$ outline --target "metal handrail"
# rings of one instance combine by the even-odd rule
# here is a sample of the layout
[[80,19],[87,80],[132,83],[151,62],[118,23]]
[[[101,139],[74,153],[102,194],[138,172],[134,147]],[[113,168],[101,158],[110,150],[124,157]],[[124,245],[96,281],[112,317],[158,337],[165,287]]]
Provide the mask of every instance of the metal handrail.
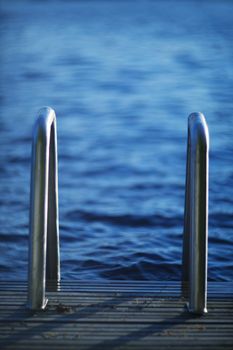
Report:
[[[37,120],[34,127],[33,138],[31,172],[30,224],[29,255],[28,284],[28,307],[33,310],[45,308],[47,301],[45,297],[45,288],[46,280],[60,282],[60,261],[58,215],[58,192],[57,169],[57,140],[55,111],[48,107],[44,107],[39,111]],[[203,113],[194,113],[189,116],[188,123],[188,135],[186,177],[185,209],[184,218],[183,247],[183,282],[188,283],[189,297],[189,312],[200,314],[207,312],[207,270],[208,228],[208,193],[209,137],[208,128]]]
[[51,280],[57,282],[60,280],[60,263],[59,240],[58,209],[58,189],[57,166],[57,143],[56,120],[55,112],[50,107],[45,107],[39,110],[37,119],[34,126],[33,135],[31,173],[30,219],[29,248],[28,288],[28,307],[33,310],[38,309],[42,309],[46,306],[47,300],[45,297],[45,288],[46,280]]
[[188,138],[187,153],[186,176],[185,210],[184,219],[183,246],[183,282],[188,284],[189,301],[188,308],[190,312],[198,314],[203,314],[207,312],[207,275],[208,227],[208,194],[209,150],[209,137],[208,128],[203,114],[199,113],[193,113],[189,116],[188,123]]

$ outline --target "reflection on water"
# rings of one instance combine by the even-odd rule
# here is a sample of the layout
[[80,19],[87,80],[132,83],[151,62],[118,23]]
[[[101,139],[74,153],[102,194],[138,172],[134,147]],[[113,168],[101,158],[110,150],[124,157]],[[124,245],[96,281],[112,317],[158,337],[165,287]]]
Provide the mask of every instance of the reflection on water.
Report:
[[54,1],[1,1],[1,19],[0,24],[1,44],[0,128],[1,132],[0,245],[0,262],[1,278],[26,278],[31,131],[37,111],[41,106],[49,105],[57,111],[58,127],[60,224],[62,271],[62,278],[90,279],[180,279],[184,192],[187,115],[194,111],[202,111],[206,116],[211,136],[210,190],[209,279],[232,280],[233,219],[232,160],[233,143],[232,104],[233,74],[232,66],[233,50],[232,42],[233,32],[232,14],[233,3],[228,1],[110,1]]

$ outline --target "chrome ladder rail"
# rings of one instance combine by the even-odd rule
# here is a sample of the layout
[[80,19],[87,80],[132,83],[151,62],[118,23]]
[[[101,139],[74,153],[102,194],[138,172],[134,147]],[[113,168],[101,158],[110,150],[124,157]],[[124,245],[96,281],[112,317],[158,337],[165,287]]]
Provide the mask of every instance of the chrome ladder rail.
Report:
[[[48,107],[44,107],[39,111],[37,120],[34,127],[33,139],[31,173],[30,225],[28,283],[28,307],[33,310],[42,309],[46,306],[45,289],[46,280],[60,282],[60,265],[58,211],[57,153],[56,117],[54,111]],[[188,283],[189,295],[189,311],[198,314],[204,314],[207,310],[207,265],[208,235],[208,185],[209,141],[208,127],[202,113],[194,113],[189,116],[188,123],[188,135],[186,179],[185,208],[183,242],[183,282]]]
[[34,126],[33,135],[32,151],[31,174],[30,213],[29,252],[28,283],[28,308],[33,310],[45,308],[47,301],[45,297],[45,285],[48,280],[58,283],[60,279],[60,262],[59,239],[58,206],[58,183],[57,160],[57,143],[56,118],[54,110],[48,107],[40,109]]
[[184,214],[183,249],[183,260],[182,264],[183,270],[183,275],[182,277],[184,285],[186,283],[188,287],[188,306],[189,312],[197,314],[203,314],[207,312],[207,277],[208,245],[208,199],[209,165],[209,134],[204,115],[201,113],[193,113],[189,116],[188,123],[188,139],[187,152],[186,175],[185,209]]

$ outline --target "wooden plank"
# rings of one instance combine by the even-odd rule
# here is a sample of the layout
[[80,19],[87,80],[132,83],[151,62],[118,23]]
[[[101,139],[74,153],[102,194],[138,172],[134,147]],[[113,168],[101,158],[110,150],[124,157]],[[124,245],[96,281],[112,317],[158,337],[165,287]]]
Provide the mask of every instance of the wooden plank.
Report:
[[[128,282],[124,281],[98,282],[62,281],[59,292],[47,292],[49,302],[45,311],[33,312],[25,308],[26,300],[27,284],[22,281],[0,281],[0,349],[7,349],[86,349],[90,350],[133,349],[185,349],[189,348],[198,349],[232,349],[233,339],[233,284],[228,282],[209,283],[208,314],[202,317],[195,317],[188,313],[185,304],[186,300],[181,293],[181,284],[177,282]],[[53,284],[49,285],[53,290]]]

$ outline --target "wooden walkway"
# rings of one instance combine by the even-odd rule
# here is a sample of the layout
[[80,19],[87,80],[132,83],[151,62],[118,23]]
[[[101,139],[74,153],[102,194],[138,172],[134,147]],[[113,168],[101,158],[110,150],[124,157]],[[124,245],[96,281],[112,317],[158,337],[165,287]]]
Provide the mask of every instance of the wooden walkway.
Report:
[[93,282],[65,281],[61,283],[60,291],[54,292],[51,285],[48,292],[49,303],[45,311],[31,312],[25,308],[27,287],[25,282],[14,281],[0,281],[0,349],[28,349],[32,350],[41,349],[109,350],[138,349],[225,349],[233,349],[233,283],[223,282],[213,282],[208,284],[208,315],[197,317],[189,315],[185,306],[185,300],[181,295],[180,283],[176,282]]

